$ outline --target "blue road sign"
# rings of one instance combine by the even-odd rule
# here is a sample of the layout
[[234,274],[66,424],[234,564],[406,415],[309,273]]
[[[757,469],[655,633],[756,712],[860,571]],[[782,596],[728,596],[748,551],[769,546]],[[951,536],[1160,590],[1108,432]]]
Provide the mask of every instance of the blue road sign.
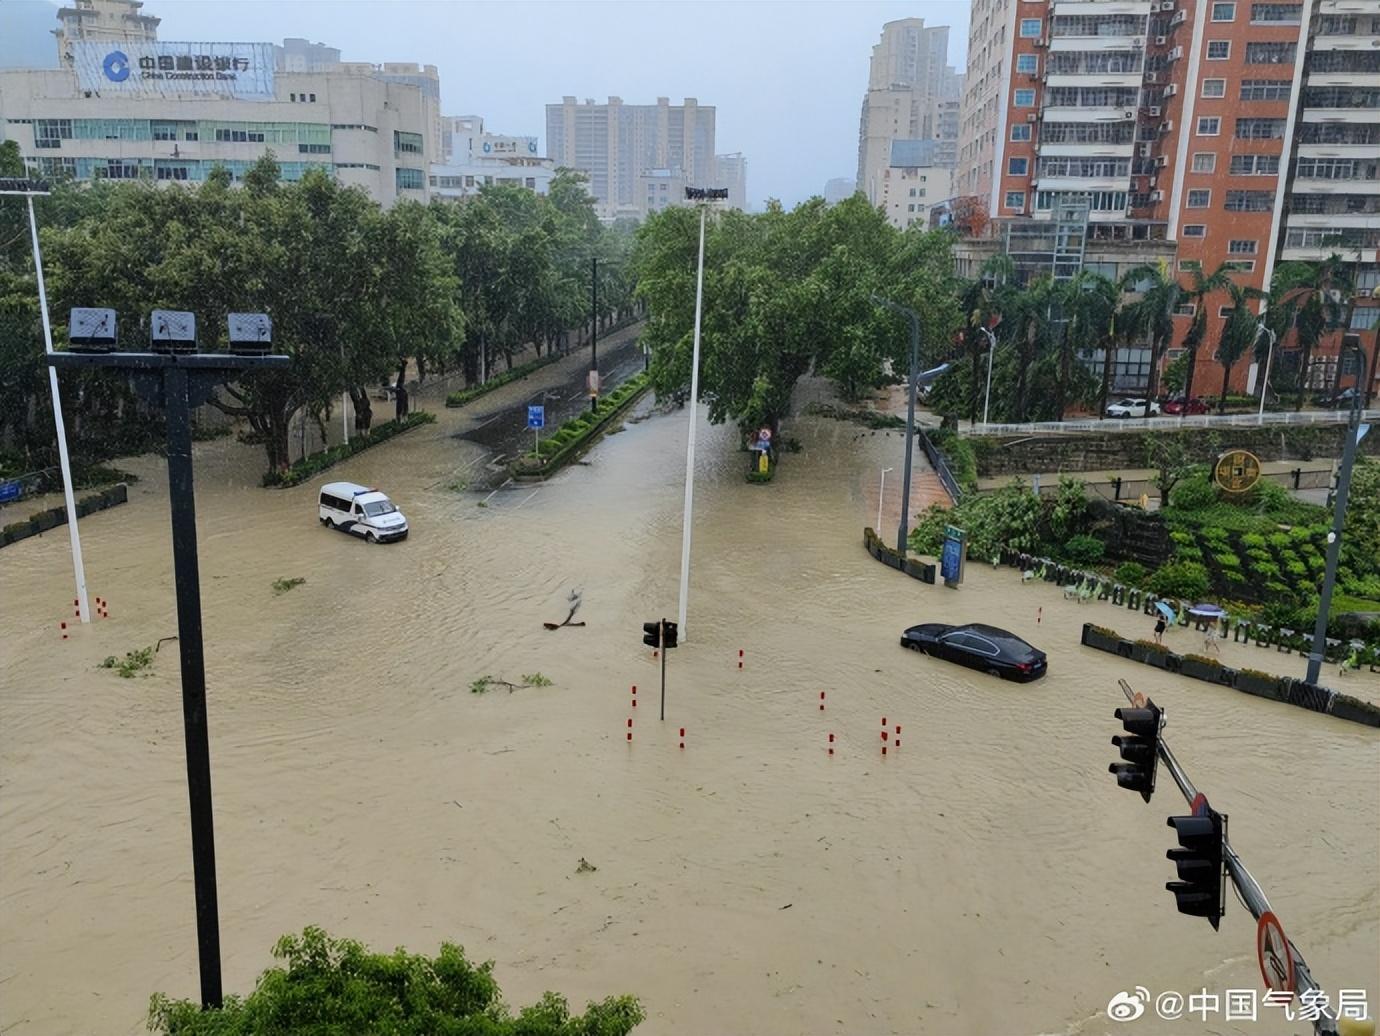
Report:
[[946,586],[955,587],[962,581],[965,538],[964,530],[946,525],[945,536],[940,556],[941,566],[941,576]]
[[545,423],[543,405],[529,405],[527,408],[527,427],[537,429],[543,428]]
[[0,503],[13,501],[19,499],[21,493],[22,483],[16,480],[0,483]]

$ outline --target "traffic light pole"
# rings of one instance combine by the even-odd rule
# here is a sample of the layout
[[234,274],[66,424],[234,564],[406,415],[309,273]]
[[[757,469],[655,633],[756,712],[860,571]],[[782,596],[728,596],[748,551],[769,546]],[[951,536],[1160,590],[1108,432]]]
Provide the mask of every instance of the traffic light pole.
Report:
[[[1251,914],[1257,920],[1272,910],[1263,890],[1224,836],[1223,855],[1229,876]],[[1158,743],[1159,756],[1187,801],[1192,805],[1198,797],[1199,793],[1163,738]],[[1296,992],[1301,995],[1309,990],[1321,988],[1313,978],[1306,962],[1292,941],[1288,940],[1289,950],[1294,966]],[[1313,1021],[1314,1036],[1336,1036],[1337,1032],[1334,1019],[1321,1016]],[[1123,679],[1118,682],[1127,699],[1136,705],[1136,696],[1127,682]]]

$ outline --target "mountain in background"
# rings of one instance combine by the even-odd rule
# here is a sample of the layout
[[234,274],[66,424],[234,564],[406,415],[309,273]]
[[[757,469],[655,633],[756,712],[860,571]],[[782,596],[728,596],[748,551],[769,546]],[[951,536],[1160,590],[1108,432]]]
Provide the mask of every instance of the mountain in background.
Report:
[[58,27],[56,4],[45,0],[0,0],[0,68],[27,67],[57,67],[57,53],[52,31]]

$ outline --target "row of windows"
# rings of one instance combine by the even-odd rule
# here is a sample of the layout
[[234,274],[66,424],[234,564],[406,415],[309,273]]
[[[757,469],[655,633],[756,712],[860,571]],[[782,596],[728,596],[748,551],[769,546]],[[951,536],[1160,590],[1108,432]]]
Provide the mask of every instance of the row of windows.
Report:
[[315,123],[240,122],[122,119],[41,119],[34,122],[35,148],[59,148],[62,140],[72,139],[81,140],[187,141],[212,140],[223,142],[253,142],[287,144],[330,144],[330,126]]
[[[254,163],[245,161],[187,160],[124,158],[120,159],[59,157],[30,160],[30,168],[41,176],[87,180],[95,179],[177,181],[203,182],[216,166],[225,168],[235,180],[241,180]],[[302,162],[280,162],[280,176],[285,181],[299,181],[309,168],[331,172],[333,167],[329,164]]]
[[1307,61],[1307,71],[1320,73],[1327,72],[1339,73],[1354,72],[1360,73],[1371,72],[1380,72],[1380,50],[1315,50],[1309,54]]
[[421,134],[401,131],[394,131],[394,151],[400,153],[421,154],[423,150],[423,138]]
[[[1246,48],[1246,64],[1292,64],[1296,58],[1297,43],[1293,41],[1285,42],[1270,42],[1248,42]],[[1231,55],[1231,40],[1210,40],[1207,45],[1206,56],[1208,60],[1228,60]]]
[[1286,230],[1284,247],[1305,248],[1330,247],[1334,246],[1351,249],[1368,248],[1380,248],[1380,229],[1361,228],[1318,229],[1312,228],[1291,228]]
[[[1270,211],[1273,207],[1274,191],[1228,190],[1226,194],[1223,207],[1226,211],[1243,212],[1261,212]],[[1211,201],[1211,189],[1192,189],[1187,192],[1186,208],[1209,208]]]
[[[1251,79],[1240,82],[1240,99],[1244,101],[1288,100],[1292,92],[1292,83],[1287,80],[1266,80]],[[1227,80],[1223,78],[1209,78],[1202,80],[1201,96],[1205,98],[1225,98]]]
[[[1246,154],[1232,156],[1229,171],[1230,175],[1276,175],[1279,171],[1281,158],[1277,155],[1261,155]],[[1213,152],[1197,152],[1192,155],[1191,168],[1192,173],[1213,173],[1216,169],[1217,154]]]
[[[1119,36],[1132,37],[1145,35],[1146,18],[1129,15],[1057,15],[1052,19],[1051,32],[1052,37],[1098,37]],[[1040,37],[1040,19],[1023,19],[1021,23],[1021,35],[1027,37]],[[1033,23],[1034,31],[1027,31]]]
[[1333,108],[1380,108],[1380,90],[1373,87],[1337,87],[1308,87],[1303,90],[1303,106],[1308,107]]
[[1297,163],[1296,172],[1297,177],[1303,179],[1359,180],[1373,180],[1380,179],[1380,164],[1375,161],[1356,159],[1324,159],[1300,158]]
[[[1130,160],[1123,158],[1096,158],[1053,156],[1041,156],[1038,169],[1040,176],[1077,177],[1112,177],[1129,175]],[[1018,172],[1013,163],[1027,161],[1014,158],[1010,160],[1013,165],[1008,171],[1013,175],[1022,175],[1025,171],[1024,165]]]
[[396,188],[400,190],[408,189],[417,190],[423,189],[425,185],[425,176],[421,169],[398,167],[395,172],[395,178]]
[[1291,199],[1290,210],[1295,213],[1308,214],[1369,214],[1380,212],[1380,196],[1365,195],[1294,194]]
[[315,103],[317,98],[315,93],[290,93],[290,100],[295,103]]
[[[1285,131],[1286,120],[1282,118],[1237,118],[1235,122],[1234,138],[1246,140],[1282,139]],[[1196,126],[1196,135],[1201,137],[1220,136],[1222,118],[1215,116],[1199,116]]]
[[[1045,105],[1051,107],[1097,107],[1134,108],[1138,104],[1139,89],[1134,87],[1089,88],[1069,87],[1057,87],[1046,90]],[[1033,89],[1030,103],[1033,104]],[[1017,95],[1023,92],[1018,90]]]
[[[1143,65],[1143,54],[1138,51],[1053,51],[1047,57],[1047,71],[1051,74],[1080,74],[1089,73],[1120,74],[1141,72]],[[1026,54],[1017,57],[1017,72],[1038,72],[1038,59],[1036,55]],[[1023,65],[1022,59],[1031,59]]]
[[[1301,24],[1302,4],[1280,3],[1252,3],[1251,8],[1251,19],[1252,23]],[[1221,0],[1212,4],[1212,22],[1233,22],[1236,16],[1237,3],[1230,0]]]
[[[1041,135],[1042,143],[1096,143],[1119,144],[1131,143],[1134,135],[1134,122],[1072,123],[1050,122],[1043,125]],[[1029,123],[1012,125],[1011,141],[1031,140],[1031,127]]]

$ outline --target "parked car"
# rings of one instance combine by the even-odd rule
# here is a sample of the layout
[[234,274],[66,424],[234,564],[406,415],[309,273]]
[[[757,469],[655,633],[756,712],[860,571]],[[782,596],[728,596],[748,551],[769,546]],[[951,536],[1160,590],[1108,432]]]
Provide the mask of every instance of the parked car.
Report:
[[1357,394],[1355,387],[1349,387],[1334,394],[1321,395],[1317,399],[1317,404],[1322,407],[1344,409],[1351,409]]
[[1164,414],[1181,415],[1179,414],[1196,415],[1206,414],[1210,412],[1210,405],[1197,396],[1186,401],[1181,397],[1176,397],[1165,402],[1163,409]]
[[1047,656],[1014,634],[996,627],[978,623],[957,626],[943,623],[925,623],[908,628],[902,634],[900,643],[904,647],[1012,680],[1029,681],[1043,676],[1047,669]]
[[1134,398],[1124,398],[1109,405],[1106,410],[1107,416],[1121,418],[1154,416],[1160,413],[1160,407],[1157,402]]
[[385,494],[347,481],[324,484],[319,491],[318,514],[320,522],[328,528],[338,529],[361,537],[371,544],[403,539],[408,535],[408,525],[403,515]]

